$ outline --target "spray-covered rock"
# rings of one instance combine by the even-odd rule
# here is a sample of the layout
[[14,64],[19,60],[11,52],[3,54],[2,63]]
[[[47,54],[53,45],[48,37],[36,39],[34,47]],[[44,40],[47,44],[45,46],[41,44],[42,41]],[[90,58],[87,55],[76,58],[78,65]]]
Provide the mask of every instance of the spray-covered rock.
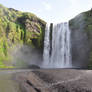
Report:
[[92,64],[91,64],[89,64],[90,63],[88,62],[92,62],[92,53],[91,55],[92,49],[92,10],[86,12],[84,12],[80,14],[71,20],[70,21],[69,25],[70,23],[71,33],[71,37],[72,43],[71,41],[72,45],[72,57],[73,65],[77,67],[81,67],[86,68],[88,67],[88,63],[89,65],[91,65],[92,65]]

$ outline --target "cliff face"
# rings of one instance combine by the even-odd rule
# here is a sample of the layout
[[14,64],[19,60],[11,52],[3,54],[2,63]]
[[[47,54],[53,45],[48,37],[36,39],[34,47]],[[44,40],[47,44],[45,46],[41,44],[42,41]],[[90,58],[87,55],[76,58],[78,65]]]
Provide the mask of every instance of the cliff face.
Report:
[[19,44],[24,45],[32,46],[33,48],[40,49],[42,50],[43,44],[44,33],[46,22],[45,22],[33,14],[31,13],[25,12],[27,13],[21,12],[11,8],[7,8],[1,5],[0,6],[0,68],[4,68],[8,66],[5,66],[5,63],[9,61],[10,61],[11,57],[9,54],[9,49],[11,49],[15,46]]
[[89,66],[90,68],[92,65],[92,10],[86,12],[84,12],[80,14],[73,19],[69,21],[69,23],[71,31],[71,35],[72,51],[72,57],[73,65],[78,67],[82,67],[84,68]]

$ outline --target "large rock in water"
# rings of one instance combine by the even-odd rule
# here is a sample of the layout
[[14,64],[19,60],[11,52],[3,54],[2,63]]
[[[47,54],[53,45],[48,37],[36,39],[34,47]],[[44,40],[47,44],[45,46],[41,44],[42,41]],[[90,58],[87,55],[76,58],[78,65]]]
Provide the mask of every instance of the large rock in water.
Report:
[[84,68],[88,67],[88,65],[90,66],[92,65],[91,61],[92,63],[92,10],[89,11],[85,12],[84,12],[80,14],[73,19],[69,21],[69,23],[71,31],[71,35],[72,51],[72,56],[73,66]]

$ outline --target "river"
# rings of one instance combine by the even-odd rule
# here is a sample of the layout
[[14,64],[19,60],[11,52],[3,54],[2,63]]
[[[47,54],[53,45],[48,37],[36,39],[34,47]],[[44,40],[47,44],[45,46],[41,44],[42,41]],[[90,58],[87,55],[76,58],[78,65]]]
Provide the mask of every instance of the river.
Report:
[[13,75],[19,72],[23,72],[28,71],[30,70],[18,70],[14,69],[16,70],[0,70],[0,92],[22,92],[19,85],[14,79],[13,77],[15,76]]

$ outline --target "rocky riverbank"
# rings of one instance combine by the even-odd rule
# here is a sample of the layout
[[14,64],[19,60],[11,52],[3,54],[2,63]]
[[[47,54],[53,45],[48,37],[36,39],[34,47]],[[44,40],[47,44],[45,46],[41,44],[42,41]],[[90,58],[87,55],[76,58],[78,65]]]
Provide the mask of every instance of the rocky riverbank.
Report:
[[50,70],[48,69],[46,70],[35,70],[23,73],[17,73],[16,79],[20,84],[23,91],[21,92],[92,92],[92,71],[90,70],[81,70],[65,69],[54,69]]

